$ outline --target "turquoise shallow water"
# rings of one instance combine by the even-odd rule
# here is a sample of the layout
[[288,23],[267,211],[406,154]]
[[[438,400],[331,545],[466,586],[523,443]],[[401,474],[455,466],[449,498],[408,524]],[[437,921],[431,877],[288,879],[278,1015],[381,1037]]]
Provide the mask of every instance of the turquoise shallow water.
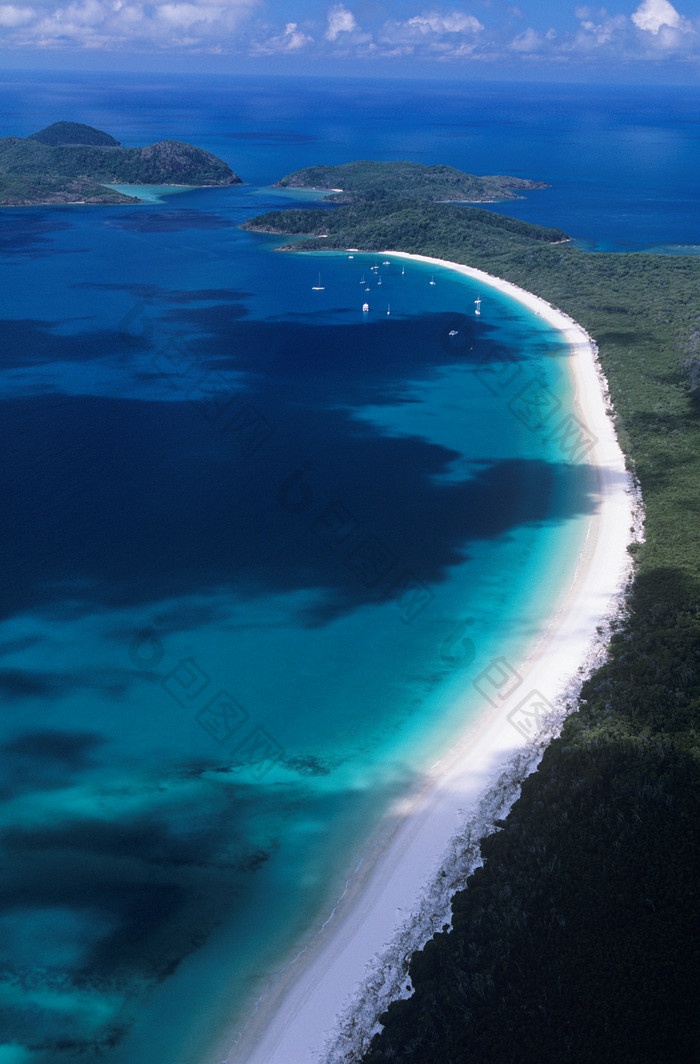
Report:
[[[394,259],[375,273],[376,257],[277,255],[266,242],[225,227],[183,283],[182,264],[193,248],[154,229],[145,270],[124,247],[141,215],[106,214],[101,233],[81,214],[62,239],[95,245],[79,260],[100,283],[71,270],[72,315],[44,324],[48,353],[7,365],[2,382],[22,486],[18,517],[27,536],[8,545],[16,559],[3,631],[7,747],[17,776],[30,765],[33,780],[5,811],[19,879],[49,876],[53,886],[13,912],[7,950],[13,981],[40,963],[47,971],[34,1004],[47,1043],[65,1028],[97,1044],[140,1020],[115,1061],[194,1061],[207,1037],[256,988],[298,935],[319,922],[343,887],[351,856],[387,806],[467,723],[461,692],[496,655],[516,658],[551,608],[552,557],[569,552],[591,506],[576,468],[531,426],[515,398],[535,380],[561,413],[570,399],[561,340],[516,304],[450,273]],[[105,255],[114,229],[122,257]],[[47,986],[61,975],[48,1003]]]
[[[0,599],[0,686],[3,696],[0,844],[8,873],[0,897],[1,1064],[69,1064],[100,1059],[118,1064],[190,1064],[259,989],[290,948],[326,919],[366,839],[393,798],[411,785],[483,707],[475,683],[496,657],[516,665],[564,587],[596,500],[583,446],[572,451],[554,431],[571,409],[571,387],[562,339],[521,305],[448,271],[384,256],[279,254],[270,239],[239,230],[240,222],[270,205],[297,202],[266,187],[273,176],[317,159],[368,156],[382,141],[385,120],[371,102],[348,118],[347,86],[324,96],[323,115],[309,119],[304,85],[273,114],[263,103],[280,99],[279,86],[257,84],[235,115],[223,87],[193,93],[156,79],[140,86],[140,108],[106,79],[91,86],[67,78],[50,106],[40,83],[2,89],[24,134],[66,114],[110,130],[130,144],[176,133],[224,154],[249,183],[228,190],[193,190],[137,207],[3,211],[0,376],[3,577]],[[461,162],[429,99],[396,136],[390,152]],[[484,172],[496,170],[497,131],[478,127]],[[535,159],[541,136],[528,120],[517,134]],[[406,89],[387,86],[384,102],[395,121]],[[535,196],[517,209],[536,213]]]

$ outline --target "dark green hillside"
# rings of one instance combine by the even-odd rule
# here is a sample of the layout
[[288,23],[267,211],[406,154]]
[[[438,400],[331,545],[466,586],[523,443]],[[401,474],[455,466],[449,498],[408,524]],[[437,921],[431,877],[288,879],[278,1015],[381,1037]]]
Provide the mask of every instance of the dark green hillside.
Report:
[[432,201],[490,202],[517,198],[515,190],[521,191],[547,187],[545,183],[515,177],[499,176],[478,177],[445,165],[425,165],[408,161],[372,161],[362,160],[334,166],[319,165],[299,170],[278,180],[276,187],[303,188],[325,190],[343,190],[344,196],[335,195],[329,198],[339,201],[350,200],[357,195],[362,196],[369,191],[380,191],[393,196],[404,196]]
[[178,141],[164,141],[141,148],[123,148],[106,133],[74,123],[57,123],[29,138],[6,137],[0,139],[0,205],[29,205],[41,203],[98,203],[133,202],[133,198],[105,188],[104,184],[144,184],[200,186],[204,185],[225,186],[240,183],[240,178],[221,160],[207,151]]
[[86,145],[119,147],[119,143],[109,134],[90,126],[73,122],[61,121],[52,124],[38,132],[30,135],[30,138],[51,146],[70,144],[81,144]]
[[340,249],[353,246],[367,250],[389,250],[421,251],[425,254],[439,254],[448,240],[465,254],[471,254],[477,247],[485,252],[496,247],[504,250],[568,240],[566,234],[557,229],[537,226],[474,207],[430,203],[371,194],[355,202],[330,209],[293,209],[267,212],[244,224],[244,228],[255,231],[307,237],[302,244],[294,244],[295,249]]

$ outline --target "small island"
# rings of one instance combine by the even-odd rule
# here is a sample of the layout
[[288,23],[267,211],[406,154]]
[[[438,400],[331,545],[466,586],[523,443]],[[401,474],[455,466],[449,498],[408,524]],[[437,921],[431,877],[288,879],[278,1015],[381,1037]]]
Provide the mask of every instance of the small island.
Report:
[[523,178],[504,176],[477,176],[443,164],[426,165],[410,161],[392,161],[360,160],[337,165],[318,165],[298,170],[280,179],[274,187],[324,190],[332,194],[327,197],[334,202],[350,202],[371,192],[436,202],[486,203],[519,198],[517,192],[550,187],[544,182],[538,182]]
[[14,137],[0,138],[0,206],[72,204],[96,204],[139,203],[140,199],[107,187],[111,184],[204,186],[224,187],[242,183],[240,179],[223,160],[200,148],[174,140],[165,140],[140,148],[125,148],[109,134],[84,124],[66,121],[55,123],[26,138]]
[[509,177],[478,178],[448,166],[360,161],[332,167],[310,167],[284,177],[272,187],[322,189],[328,191],[327,184],[335,180],[331,195],[321,196],[329,204],[315,208],[290,208],[267,212],[244,223],[242,228],[252,231],[293,236],[296,242],[279,250],[337,250],[350,247],[371,251],[393,248],[439,256],[441,248],[458,242],[464,255],[487,249],[509,251],[535,245],[565,243],[571,238],[560,229],[536,225],[466,204],[467,197],[473,202],[495,201],[497,189],[513,198],[507,189],[542,188],[542,184]]

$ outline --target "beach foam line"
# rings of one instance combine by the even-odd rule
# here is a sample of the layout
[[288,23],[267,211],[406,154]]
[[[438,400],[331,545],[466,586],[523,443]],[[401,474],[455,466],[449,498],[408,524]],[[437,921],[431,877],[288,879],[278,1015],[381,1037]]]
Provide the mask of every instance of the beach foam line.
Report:
[[[518,684],[509,683],[503,665],[494,659],[493,692],[477,722],[422,779],[420,788],[391,809],[380,839],[355,872],[330,919],[266,992],[234,1048],[224,1058],[227,1064],[337,1064],[356,1060],[378,1026],[376,1021],[391,999],[411,993],[406,972],[411,953],[450,920],[450,898],[480,861],[478,839],[493,831],[517,798],[523,778],[536,768],[546,744],[557,734],[587,674],[604,659],[609,622],[619,611],[632,569],[627,545],[641,533],[641,502],[614,432],[607,383],[598,365],[596,345],[579,324],[541,298],[485,272],[445,260],[398,252],[382,253],[456,271],[521,302],[563,334],[569,345],[578,422],[591,445],[587,455],[597,474],[597,503],[569,586],[517,672]],[[533,720],[539,725],[531,737],[528,730]],[[473,704],[473,689],[463,696]]]

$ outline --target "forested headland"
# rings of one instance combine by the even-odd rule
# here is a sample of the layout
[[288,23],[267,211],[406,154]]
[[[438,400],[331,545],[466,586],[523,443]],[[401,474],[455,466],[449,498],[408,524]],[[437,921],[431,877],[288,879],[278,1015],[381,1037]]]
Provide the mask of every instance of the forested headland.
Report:
[[274,187],[327,190],[330,194],[325,197],[335,203],[354,202],[370,193],[440,202],[490,202],[518,198],[518,192],[548,187],[546,183],[523,178],[500,175],[477,176],[443,164],[426,165],[411,161],[386,161],[360,160],[338,165],[318,165],[298,170],[280,179]]
[[700,258],[682,255],[585,253],[567,243],[565,234],[468,207],[412,201],[371,190],[361,201],[328,209],[272,212],[248,223],[247,228],[313,238],[294,243],[294,249],[327,247],[407,251],[467,264],[506,279],[548,300],[583,325],[596,342],[614,406],[618,437],[641,488],[646,517],[644,542],[634,546],[635,577],[623,613],[614,626],[607,662],[587,680],[559,738],[552,742],[499,831],[481,842],[485,863],[453,898],[453,923],[410,960],[411,998],[392,1004],[362,1064],[574,1064],[688,1062],[697,1059],[696,1031],[700,1025],[700,916],[698,902],[700,819]]
[[138,198],[104,186],[111,184],[202,185],[228,186],[242,181],[222,160],[207,151],[182,142],[169,140],[138,148],[125,148],[107,133],[79,123],[58,122],[26,138],[0,137],[0,206],[73,203],[103,204],[139,202]]

